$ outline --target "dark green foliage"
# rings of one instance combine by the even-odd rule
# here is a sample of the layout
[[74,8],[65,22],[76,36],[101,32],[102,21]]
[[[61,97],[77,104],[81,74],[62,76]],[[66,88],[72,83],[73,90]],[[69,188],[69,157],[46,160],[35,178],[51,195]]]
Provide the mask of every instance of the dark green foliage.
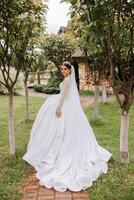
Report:
[[52,93],[56,94],[59,93],[60,89],[59,88],[59,83],[61,82],[61,78],[57,73],[53,75],[52,76],[48,81],[48,84],[46,85],[41,84],[39,85],[34,85],[33,87],[35,91],[44,93],[49,94],[54,94]]
[[35,91],[48,94],[54,94],[55,92],[55,94],[59,93],[59,89],[56,87],[54,87],[46,85],[41,84],[39,85],[34,85],[33,87]]
[[[109,79],[109,81],[113,89],[121,108],[128,113],[134,98],[134,51],[133,47],[134,41],[134,24],[133,20],[134,16],[133,9],[134,11],[134,4],[133,0],[128,0],[124,1],[118,0],[117,1],[113,0],[90,0],[86,1],[72,0],[62,0],[62,2],[69,2],[71,5],[71,15],[73,26],[74,31],[79,41],[80,47],[81,48],[92,73],[92,77],[94,77],[94,83],[96,81],[95,72]],[[122,93],[124,97],[124,101],[119,95],[119,88],[122,87]]]
[[82,96],[93,96],[94,94],[94,92],[92,91],[87,90],[85,91],[79,91],[79,94]]
[[51,36],[46,36],[44,37],[44,41],[42,41],[42,46],[41,44],[43,51],[44,49],[44,54],[49,61],[53,62],[59,71],[60,73],[60,66],[63,62],[67,60],[70,61],[71,58],[74,51],[76,47],[76,43],[75,41],[70,39],[70,38],[57,35],[49,35]]

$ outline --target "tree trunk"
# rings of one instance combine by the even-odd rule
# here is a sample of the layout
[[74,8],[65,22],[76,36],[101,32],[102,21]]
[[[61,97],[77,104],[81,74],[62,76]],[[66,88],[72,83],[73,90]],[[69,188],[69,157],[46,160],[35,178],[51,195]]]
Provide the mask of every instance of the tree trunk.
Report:
[[37,81],[39,85],[40,83],[40,70],[38,68],[37,73]]
[[107,101],[107,94],[106,87],[105,80],[102,80],[102,99],[105,104]]
[[27,79],[24,80],[25,96],[25,120],[28,121],[29,119],[29,104],[28,91],[27,83]]
[[99,114],[99,85],[95,85],[94,99],[94,110],[93,115],[94,119],[97,119]]
[[9,134],[9,143],[10,147],[9,154],[11,155],[15,155],[15,141],[14,134],[13,119],[13,92],[11,91],[9,92],[8,107],[9,111],[8,116],[8,120]]
[[120,158],[122,163],[128,163],[129,161],[128,145],[128,138],[129,122],[129,117],[127,112],[126,111],[122,111],[121,117],[121,121],[120,134]]

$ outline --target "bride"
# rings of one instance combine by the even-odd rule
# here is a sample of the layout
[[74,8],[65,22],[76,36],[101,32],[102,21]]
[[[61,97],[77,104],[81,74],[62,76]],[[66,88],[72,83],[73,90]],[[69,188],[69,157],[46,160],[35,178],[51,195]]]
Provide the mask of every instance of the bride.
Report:
[[75,74],[74,67],[68,62],[64,62],[61,67],[61,71],[65,79],[59,85],[60,89],[60,93],[49,96],[41,107],[37,115],[31,131],[30,139],[27,148],[27,152],[23,155],[23,159],[35,168],[37,172],[36,177],[41,185],[43,185],[48,188],[53,188],[58,191],[64,192],[68,189],[72,191],[77,191],[84,190],[92,186],[93,182],[98,178],[100,174],[104,173],[106,174],[108,170],[107,162],[111,159],[112,154],[97,143],[95,136],[91,127],[82,109],[81,105],[78,91],[75,79]]

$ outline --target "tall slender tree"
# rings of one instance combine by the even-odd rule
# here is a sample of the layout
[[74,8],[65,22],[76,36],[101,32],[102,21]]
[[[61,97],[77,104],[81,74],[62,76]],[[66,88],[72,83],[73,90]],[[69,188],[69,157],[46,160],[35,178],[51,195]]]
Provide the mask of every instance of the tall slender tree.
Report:
[[75,49],[75,42],[74,40],[70,40],[68,37],[53,35],[49,35],[51,36],[45,36],[43,41],[42,42],[42,46],[41,44],[43,51],[44,49],[44,54],[48,60],[52,61],[56,66],[58,70],[62,77],[62,75],[60,69],[60,65],[66,60],[70,60]]
[[[120,138],[120,157],[122,163],[129,163],[128,142],[129,118],[128,114],[134,98],[134,55],[133,44],[134,18],[133,7],[134,9],[134,2],[131,0],[122,1],[120,0],[84,0],[83,1],[77,0],[65,0],[63,1],[71,3],[72,13],[73,16],[76,12],[79,16],[81,26],[87,28],[87,34],[98,48],[99,46],[99,50],[103,54],[103,58],[108,66],[110,75],[109,80],[121,109],[121,115]],[[119,87],[122,86],[122,96],[119,95]]]
[[[43,11],[46,7],[42,2],[42,1],[35,2],[28,0],[12,0],[14,1],[7,0],[4,0],[0,1],[0,70],[2,74],[3,80],[0,80],[0,83],[7,88],[9,95],[9,122],[8,120],[9,128],[9,141],[10,147],[9,152],[10,156],[15,154],[15,140],[14,136],[13,117],[13,89],[15,85],[18,78],[20,72],[23,68],[23,56],[26,52],[27,46],[30,40],[34,35],[34,29],[38,27],[39,25],[39,21],[38,19],[38,24],[36,18],[41,19],[44,14]],[[14,67],[15,71],[15,78],[12,77],[12,70]]]

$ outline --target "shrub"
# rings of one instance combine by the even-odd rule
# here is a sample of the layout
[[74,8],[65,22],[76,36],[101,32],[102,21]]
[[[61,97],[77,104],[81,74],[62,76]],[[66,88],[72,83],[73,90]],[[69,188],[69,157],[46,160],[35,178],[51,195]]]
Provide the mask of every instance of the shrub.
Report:
[[38,85],[33,85],[33,89],[38,92],[40,92],[48,94],[56,94],[60,92],[59,85],[61,81],[61,77],[59,75],[57,71],[56,73],[52,75],[52,76],[48,81],[47,85],[40,84]]
[[80,90],[82,91],[79,91],[79,94],[82,96],[93,96],[94,94],[94,92],[89,90],[84,91]]
[[33,87],[34,91],[41,92],[42,93],[51,94],[55,93],[55,94],[59,93],[59,88],[51,86],[40,84],[38,85],[34,85]]

